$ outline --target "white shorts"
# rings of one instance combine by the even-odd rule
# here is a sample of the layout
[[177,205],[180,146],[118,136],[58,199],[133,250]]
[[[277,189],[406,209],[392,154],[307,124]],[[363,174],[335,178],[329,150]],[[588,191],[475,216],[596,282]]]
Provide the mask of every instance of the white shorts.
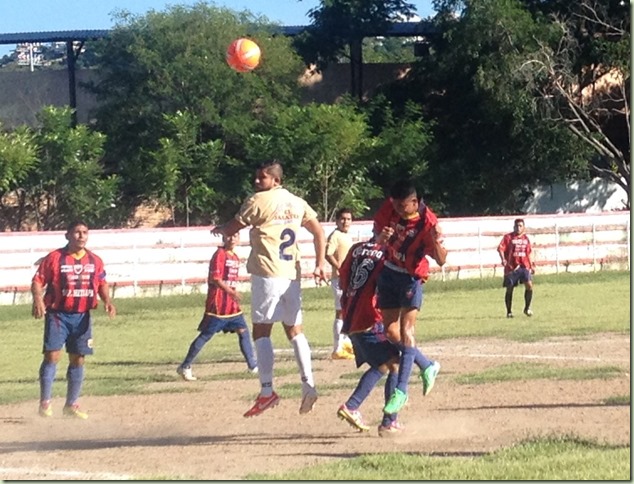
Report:
[[333,294],[334,300],[335,310],[339,311],[342,310],[341,301],[342,291],[339,286],[339,278],[332,278],[330,282]]
[[281,320],[286,326],[293,326],[302,324],[301,300],[301,286],[299,280],[292,280],[284,278],[268,278],[252,275],[251,280],[251,319],[253,324],[264,323],[273,323]]

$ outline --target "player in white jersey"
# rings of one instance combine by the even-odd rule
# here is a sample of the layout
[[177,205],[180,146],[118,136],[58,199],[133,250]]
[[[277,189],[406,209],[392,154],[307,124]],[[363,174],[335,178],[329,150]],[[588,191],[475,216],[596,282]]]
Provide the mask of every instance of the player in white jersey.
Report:
[[273,323],[281,320],[286,334],[293,347],[302,382],[302,400],[299,411],[301,415],[311,411],[317,399],[317,394],[313,377],[310,348],[302,327],[301,299],[298,237],[302,226],[312,234],[315,248],[315,265],[314,276],[318,284],[326,280],[324,269],[325,261],[325,235],[316,213],[306,202],[281,186],[283,171],[279,162],[272,161],[260,165],[257,170],[254,184],[256,193],[245,200],[235,217],[224,224],[213,229],[212,234],[230,236],[245,227],[251,226],[250,235],[251,252],[247,262],[247,270],[251,275],[251,283],[253,335],[258,362],[261,390],[252,408],[245,413],[245,417],[256,416],[279,403],[279,397],[273,390],[273,377],[274,355],[270,337]]
[[352,344],[348,336],[342,333],[341,329],[343,325],[341,300],[342,292],[339,286],[339,269],[352,245],[352,239],[349,232],[352,222],[352,211],[347,208],[341,208],[336,213],[335,217],[336,223],[336,229],[327,237],[325,257],[327,261],[332,266],[331,281],[331,285],[333,292],[335,311],[335,318],[333,324],[333,351],[331,357],[333,359],[354,359],[354,352]]

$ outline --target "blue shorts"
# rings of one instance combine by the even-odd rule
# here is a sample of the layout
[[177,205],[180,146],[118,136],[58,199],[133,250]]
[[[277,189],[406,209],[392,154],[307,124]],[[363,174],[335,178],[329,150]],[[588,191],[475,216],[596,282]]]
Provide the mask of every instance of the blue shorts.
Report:
[[381,309],[411,308],[420,309],[423,299],[423,286],[421,280],[415,278],[408,274],[395,271],[385,266],[379,275],[377,282],[377,306]]
[[43,351],[54,351],[61,350],[65,344],[67,353],[83,355],[93,355],[92,325],[92,320],[90,312],[79,313],[51,312],[47,311],[45,315],[45,321]]
[[504,276],[503,283],[503,287],[509,288],[518,286],[519,282],[523,284],[527,282],[532,280],[532,275],[529,269],[524,268],[520,267],[509,273]]
[[225,333],[234,333],[242,329],[247,330],[248,328],[245,320],[243,314],[225,317],[221,317],[205,314],[198,327],[198,331],[204,334],[212,336],[221,331]]
[[365,362],[372,368],[377,368],[394,358],[398,359],[400,354],[398,347],[388,340],[385,335],[384,328],[382,323],[377,323],[371,330],[363,332],[350,334],[349,337],[353,345],[357,369]]

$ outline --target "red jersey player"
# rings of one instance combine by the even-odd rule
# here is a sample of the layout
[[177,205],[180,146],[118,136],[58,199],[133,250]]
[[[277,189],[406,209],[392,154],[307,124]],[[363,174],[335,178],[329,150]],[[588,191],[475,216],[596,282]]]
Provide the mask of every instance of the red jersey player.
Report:
[[240,296],[236,289],[240,262],[239,257],[235,254],[234,249],[239,240],[239,233],[228,236],[223,236],[223,246],[218,248],[210,260],[208,279],[208,290],[205,307],[205,313],[198,327],[199,334],[190,345],[187,355],[177,370],[184,380],[189,381],[197,380],[192,374],[191,364],[207,342],[219,331],[237,333],[240,349],[251,372],[257,373],[258,369],[251,340],[251,336],[240,306]]
[[[426,257],[431,256],[441,267],[446,261],[446,251],[442,244],[436,216],[419,198],[412,181],[402,180],[394,184],[390,192],[390,197],[378,211],[374,219],[374,229],[375,235],[381,230],[387,230],[390,236],[387,245],[387,252],[385,264],[378,280],[378,306],[382,312],[387,334],[391,341],[400,343],[401,355],[399,366],[398,384],[384,411],[390,414],[399,412],[407,400],[408,382],[416,356],[414,333],[417,314],[422,304],[423,294],[423,284],[428,278],[429,264]],[[441,365],[436,362],[431,362],[425,358],[422,365],[423,394],[429,394]]]
[[520,283],[525,285],[524,300],[525,298],[524,314],[529,317],[533,315],[531,308],[533,289],[532,274],[534,274],[534,269],[531,259],[531,244],[529,239],[525,233],[525,224],[523,219],[519,218],[514,221],[514,228],[513,232],[505,234],[498,247],[498,252],[500,256],[504,271],[503,287],[506,287],[505,300],[507,314],[507,318],[512,318],[512,300],[514,288]]
[[102,259],[86,248],[89,228],[85,222],[75,221],[68,226],[65,236],[68,242],[66,246],[50,253],[42,260],[32,281],[31,290],[33,298],[32,315],[38,319],[44,317],[45,323],[43,351],[44,357],[39,371],[40,389],[40,401],[39,414],[43,417],[52,417],[53,413],[51,405],[52,388],[55,377],[57,364],[61,356],[61,350],[64,345],[69,356],[69,364],[66,375],[68,383],[67,388],[66,403],[63,409],[63,415],[74,418],[87,419],[88,415],[79,409],[77,402],[83,385],[85,356],[93,353],[92,326],[91,310],[98,306],[98,295],[102,300],[107,314],[111,317],[116,316],[116,309],[111,301]]

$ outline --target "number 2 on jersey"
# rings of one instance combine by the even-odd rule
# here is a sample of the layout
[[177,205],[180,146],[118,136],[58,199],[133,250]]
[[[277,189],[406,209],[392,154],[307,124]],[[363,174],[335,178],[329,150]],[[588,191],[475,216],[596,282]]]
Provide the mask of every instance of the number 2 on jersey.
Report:
[[279,246],[279,255],[280,259],[285,261],[289,261],[293,259],[293,255],[283,252],[288,248],[293,246],[295,242],[296,236],[295,232],[289,228],[285,228],[281,233],[280,238],[282,241]]

